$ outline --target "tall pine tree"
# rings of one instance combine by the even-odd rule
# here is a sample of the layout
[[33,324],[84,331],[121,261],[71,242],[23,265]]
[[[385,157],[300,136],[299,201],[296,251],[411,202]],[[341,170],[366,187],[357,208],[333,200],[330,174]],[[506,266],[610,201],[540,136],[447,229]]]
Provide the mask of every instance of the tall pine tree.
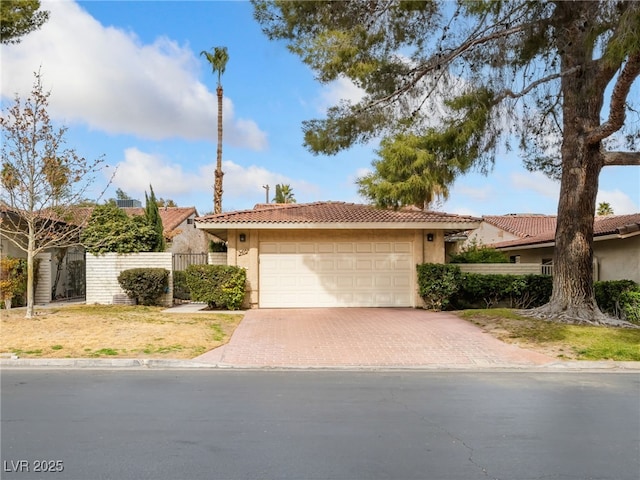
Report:
[[154,191],[150,184],[150,192],[149,196],[145,191],[145,216],[148,224],[153,228],[156,233],[157,237],[154,247],[152,251],[159,252],[165,251],[166,246],[163,233],[163,225]]

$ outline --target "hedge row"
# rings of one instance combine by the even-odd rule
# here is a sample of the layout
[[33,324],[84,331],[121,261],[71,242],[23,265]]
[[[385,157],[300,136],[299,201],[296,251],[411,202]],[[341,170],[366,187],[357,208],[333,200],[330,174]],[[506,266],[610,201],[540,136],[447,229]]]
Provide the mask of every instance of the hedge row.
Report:
[[[463,273],[456,264],[422,264],[417,266],[419,292],[427,308],[437,310],[477,308],[490,308],[500,306],[515,308],[533,308],[543,305],[549,301],[552,291],[552,277],[545,275],[510,275]],[[599,307],[604,312],[631,321],[640,322],[640,285],[630,280],[600,281],[594,284],[595,297]]]

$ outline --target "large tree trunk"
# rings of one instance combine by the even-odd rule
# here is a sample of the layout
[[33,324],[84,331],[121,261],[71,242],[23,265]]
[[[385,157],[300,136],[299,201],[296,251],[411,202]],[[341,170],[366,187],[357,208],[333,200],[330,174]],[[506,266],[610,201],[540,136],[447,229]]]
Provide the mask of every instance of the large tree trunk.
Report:
[[217,214],[222,212],[223,177],[222,164],[222,148],[223,128],[222,123],[223,115],[222,117],[223,107],[223,89],[219,84],[217,88],[218,107],[217,134],[218,134],[217,143],[217,157],[214,184],[214,213]]
[[597,13],[598,2],[558,2],[556,9],[558,24],[565,28],[557,33],[563,71],[575,70],[562,78],[563,141],[561,150],[562,172],[555,241],[553,279],[553,292],[549,303],[534,311],[535,315],[574,323],[593,324],[619,323],[601,313],[595,299],[593,283],[593,233],[599,175],[605,162],[600,141],[592,143],[587,142],[587,134],[600,125],[600,116],[603,104],[604,88],[600,88],[597,67],[591,60],[592,54],[589,29],[584,29],[585,21]]

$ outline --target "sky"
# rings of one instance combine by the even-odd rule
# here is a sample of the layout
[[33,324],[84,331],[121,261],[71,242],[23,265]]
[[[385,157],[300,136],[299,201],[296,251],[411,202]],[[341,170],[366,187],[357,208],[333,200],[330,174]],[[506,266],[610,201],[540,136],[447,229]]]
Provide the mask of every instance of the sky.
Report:
[[[226,45],[230,57],[221,81],[224,88],[223,119],[223,211],[248,209],[267,200],[265,186],[269,184],[271,200],[277,183],[290,185],[298,203],[324,201],[367,202],[358,195],[355,179],[370,171],[378,142],[356,146],[335,156],[314,155],[303,147],[302,121],[323,118],[327,108],[342,99],[357,99],[361,93],[345,79],[324,85],[315,80],[313,72],[282,43],[268,40],[253,17],[253,6],[247,1],[42,1],[42,7],[50,12],[50,19],[41,29],[24,37],[18,45],[3,45],[0,58],[2,107],[11,105],[16,94],[25,99],[33,87],[34,72],[40,70],[46,91],[51,91],[49,112],[55,124],[67,127],[67,146],[89,160],[103,158],[105,167],[92,186],[96,195],[108,185],[104,198],[113,198],[118,188],[143,202],[151,184],[157,197],[174,200],[181,207],[195,206],[201,215],[213,211],[213,186],[217,140],[217,76],[200,52]],[[496,153],[494,170],[487,176],[473,172],[457,180],[448,199],[435,206],[438,211],[477,216],[516,213],[556,214],[560,185],[541,174],[526,172],[517,151]],[[601,174],[597,202],[609,202],[616,214],[640,212],[640,167],[606,167]]]

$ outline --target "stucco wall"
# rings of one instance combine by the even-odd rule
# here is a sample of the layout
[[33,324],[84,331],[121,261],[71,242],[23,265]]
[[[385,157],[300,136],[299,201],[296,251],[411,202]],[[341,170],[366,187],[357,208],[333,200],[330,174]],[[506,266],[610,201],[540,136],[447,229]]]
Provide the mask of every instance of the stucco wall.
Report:
[[[115,295],[126,295],[119,285],[117,278],[120,273],[124,270],[135,268],[163,268],[172,271],[172,254],[168,252],[157,252],[152,253],[139,253],[122,255],[114,253],[109,253],[99,256],[87,254],[86,261],[86,304],[113,304]],[[160,297],[160,304],[171,307],[173,298],[173,279],[171,274],[169,280],[169,292]]]
[[599,280],[615,280],[628,279],[640,283],[640,234],[636,236],[624,239],[617,239],[598,241],[594,243],[594,255],[597,259],[599,267]]
[[[259,242],[314,242],[327,241],[334,242],[347,241],[351,242],[364,241],[399,241],[412,243],[413,264],[418,264],[427,262],[436,263],[444,263],[445,258],[444,241],[444,232],[439,230],[427,231],[419,229],[413,230],[322,230],[315,229],[285,230],[263,230],[237,229],[228,231],[228,242],[227,263],[245,268],[247,272],[247,294],[245,298],[245,308],[254,308],[258,306],[259,296]],[[421,305],[422,301],[415,286],[416,305]],[[433,234],[433,241],[427,241],[427,234]],[[244,242],[240,241],[240,234],[244,235]]]
[[465,246],[472,244],[474,240],[479,244],[487,245],[500,242],[519,239],[520,238],[495,226],[483,221],[477,229],[472,232],[464,243]]
[[[594,245],[594,258],[598,266],[597,279],[603,281],[629,279],[640,283],[640,235],[623,239],[617,238],[606,240],[595,240]],[[545,247],[543,248],[504,251],[508,256],[519,255],[521,263],[541,263],[543,259],[553,259],[553,247]]]
[[[208,251],[209,235],[203,230],[195,228],[195,223],[189,224],[186,219],[175,229],[180,231],[172,240],[167,251],[174,253],[204,253]],[[196,215],[192,215],[189,219],[194,219]]]

